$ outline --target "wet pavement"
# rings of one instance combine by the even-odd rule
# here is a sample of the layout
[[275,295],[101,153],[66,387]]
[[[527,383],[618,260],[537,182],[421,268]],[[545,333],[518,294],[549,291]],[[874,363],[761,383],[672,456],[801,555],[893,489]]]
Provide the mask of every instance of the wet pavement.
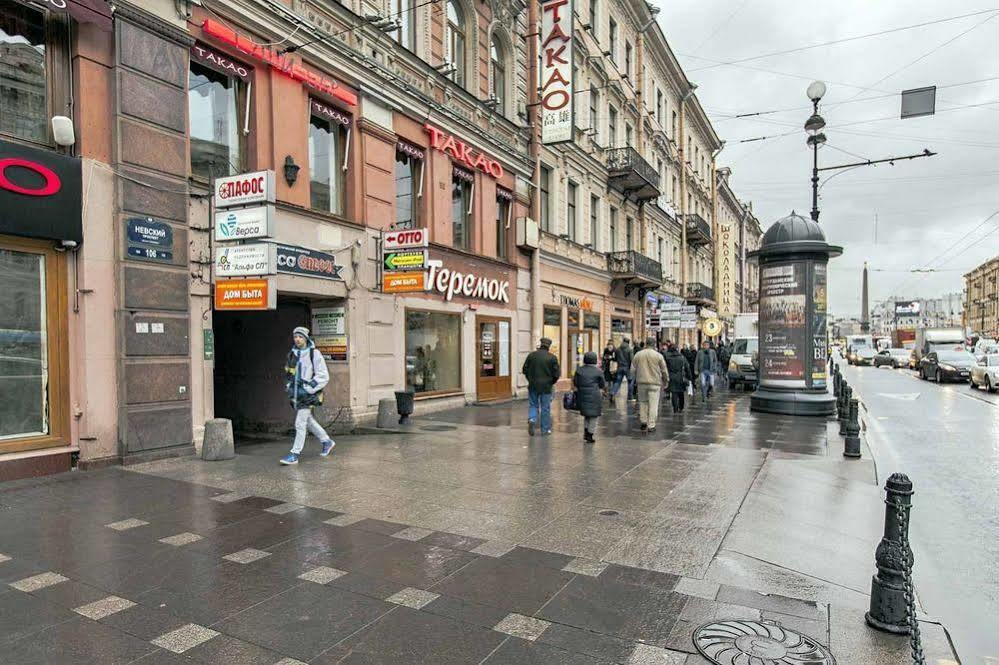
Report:
[[877,458],[882,477],[893,471],[907,472],[914,484],[911,536],[915,553],[914,579],[919,597],[928,611],[945,622],[952,633],[964,663],[999,663],[999,516],[999,396],[959,383],[939,384],[921,381],[912,372],[887,368],[849,367],[843,363],[844,374],[866,407],[867,436]]
[[[811,636],[844,663],[903,663],[907,642],[867,630],[862,619],[879,526],[879,495],[870,461],[845,464],[825,421],[750,414],[747,394],[720,392],[709,405],[694,404],[682,415],[664,413],[654,434],[637,432],[632,404],[607,411],[593,445],[583,445],[580,417],[556,410],[553,436],[530,438],[524,426],[525,403],[461,409],[418,419],[409,433],[340,437],[333,457],[322,459],[311,441],[298,467],[277,466],[287,441],[242,445],[235,460],[214,463],[185,458],[0,485],[0,645],[6,663],[69,663],[703,663],[690,638],[699,625],[723,619],[769,620]],[[942,636],[925,623],[930,662],[951,662]]]

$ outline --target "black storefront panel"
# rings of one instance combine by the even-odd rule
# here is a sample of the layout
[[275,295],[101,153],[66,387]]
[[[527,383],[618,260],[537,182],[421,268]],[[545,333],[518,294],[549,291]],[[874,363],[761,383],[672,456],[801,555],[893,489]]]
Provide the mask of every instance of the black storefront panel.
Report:
[[0,234],[83,243],[82,225],[81,160],[52,152],[0,140]]

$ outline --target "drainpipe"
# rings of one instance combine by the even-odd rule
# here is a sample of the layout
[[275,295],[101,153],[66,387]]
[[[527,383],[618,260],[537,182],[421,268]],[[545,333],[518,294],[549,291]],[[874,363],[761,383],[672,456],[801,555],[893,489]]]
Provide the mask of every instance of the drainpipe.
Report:
[[[696,85],[691,83],[689,88],[679,100],[679,124],[677,137],[680,177],[680,203],[681,219],[680,284],[682,300],[686,301],[688,281],[688,264],[689,260],[686,229],[687,207],[687,181],[685,128],[686,102],[693,94],[696,89]],[[683,333],[685,343],[689,343],[691,339],[691,334],[688,330]]]
[[[534,0],[528,0],[528,41],[527,45],[529,66],[528,71],[528,108],[530,132],[529,147],[533,165],[531,203],[530,208],[531,216],[540,226],[541,208],[540,194],[541,166],[541,157],[539,111],[539,50],[539,18],[538,13],[539,3]],[[531,326],[532,336],[530,348],[537,344],[542,334],[542,307],[540,298],[541,286],[540,272],[541,268],[540,230],[539,233],[539,247],[533,250],[531,258]]]

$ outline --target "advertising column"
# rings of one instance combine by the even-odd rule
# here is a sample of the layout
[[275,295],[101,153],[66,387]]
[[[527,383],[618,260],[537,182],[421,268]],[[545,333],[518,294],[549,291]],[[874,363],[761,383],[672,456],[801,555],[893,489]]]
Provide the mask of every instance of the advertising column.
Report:
[[761,270],[760,289],[760,360],[761,366],[760,385],[793,388],[806,388],[805,358],[810,352],[806,335],[806,264],[802,261],[769,265]]

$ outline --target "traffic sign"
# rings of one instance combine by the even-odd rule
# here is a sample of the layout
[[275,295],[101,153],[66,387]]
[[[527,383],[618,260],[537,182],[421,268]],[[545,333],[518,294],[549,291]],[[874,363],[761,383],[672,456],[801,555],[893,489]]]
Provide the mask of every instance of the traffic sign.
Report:
[[383,250],[390,250],[428,247],[428,233],[426,228],[414,229],[386,231],[383,236]]
[[398,273],[384,273],[382,277],[382,291],[385,293],[393,293],[416,292],[425,290],[425,272],[400,272]]
[[409,271],[424,270],[427,266],[427,250],[407,250],[395,252],[384,252],[384,269],[387,271]]

